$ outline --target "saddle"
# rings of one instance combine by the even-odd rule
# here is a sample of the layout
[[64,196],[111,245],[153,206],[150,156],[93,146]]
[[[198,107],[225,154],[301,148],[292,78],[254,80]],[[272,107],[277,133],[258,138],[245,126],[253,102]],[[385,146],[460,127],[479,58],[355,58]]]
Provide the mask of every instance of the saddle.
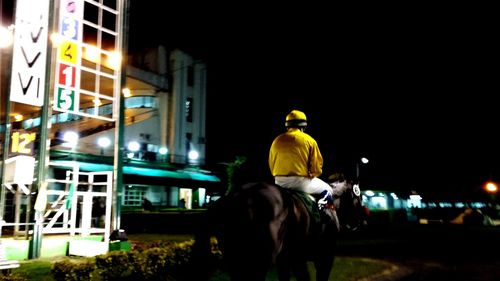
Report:
[[335,209],[325,208],[320,209],[318,205],[317,198],[310,194],[305,192],[286,188],[281,188],[282,192],[287,193],[292,197],[299,200],[303,203],[307,210],[310,215],[312,223],[318,225],[329,224],[334,223],[338,230],[340,226],[337,215]]

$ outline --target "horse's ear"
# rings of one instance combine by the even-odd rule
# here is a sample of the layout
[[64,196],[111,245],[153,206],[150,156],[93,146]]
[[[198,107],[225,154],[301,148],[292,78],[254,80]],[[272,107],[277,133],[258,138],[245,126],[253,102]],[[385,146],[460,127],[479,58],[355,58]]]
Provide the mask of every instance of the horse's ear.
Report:
[[328,181],[331,182],[341,182],[345,181],[345,179],[344,174],[340,172],[337,172],[333,174],[328,177]]

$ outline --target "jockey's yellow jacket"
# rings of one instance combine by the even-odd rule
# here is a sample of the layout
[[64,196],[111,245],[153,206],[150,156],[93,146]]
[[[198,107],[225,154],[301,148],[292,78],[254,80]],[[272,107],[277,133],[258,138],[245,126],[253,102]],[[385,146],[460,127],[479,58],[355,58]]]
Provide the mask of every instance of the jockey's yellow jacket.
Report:
[[268,160],[270,169],[273,176],[300,176],[312,178],[320,176],[322,173],[323,159],[316,140],[306,133],[299,129],[295,128],[289,128],[287,132],[281,134],[275,138],[271,146]]

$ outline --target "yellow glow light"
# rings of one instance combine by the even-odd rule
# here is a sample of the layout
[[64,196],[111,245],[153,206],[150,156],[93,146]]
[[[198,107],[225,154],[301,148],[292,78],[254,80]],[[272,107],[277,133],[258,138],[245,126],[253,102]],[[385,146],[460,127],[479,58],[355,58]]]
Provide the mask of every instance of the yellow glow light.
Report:
[[54,48],[56,48],[62,43],[63,39],[63,37],[58,33],[52,33],[50,36],[50,41],[51,41]]
[[84,58],[88,60],[89,61],[96,63],[98,61],[99,57],[99,49],[93,46],[86,46],[85,49]]
[[492,182],[488,182],[485,186],[485,190],[488,192],[492,193],[496,193],[498,190],[498,188],[496,184]]
[[107,63],[106,65],[112,69],[116,70],[120,68],[121,64],[121,54],[118,52],[113,52],[109,54],[107,59]]
[[14,117],[14,119],[16,122],[24,120],[23,119],[23,115],[21,114],[16,114]]
[[100,99],[99,98],[95,98],[93,101],[93,102],[95,106],[99,106],[103,104],[102,103]]
[[10,46],[13,42],[13,35],[11,31],[7,28],[0,25],[0,48],[4,48]]
[[122,90],[123,96],[127,98],[131,96],[131,90],[128,88],[123,88]]

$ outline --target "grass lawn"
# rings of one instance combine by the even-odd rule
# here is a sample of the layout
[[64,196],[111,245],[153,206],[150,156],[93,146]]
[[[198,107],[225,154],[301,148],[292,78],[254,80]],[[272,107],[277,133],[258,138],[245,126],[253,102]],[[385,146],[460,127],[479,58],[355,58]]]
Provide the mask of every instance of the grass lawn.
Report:
[[[390,264],[378,261],[368,259],[351,257],[340,257],[336,258],[334,266],[330,277],[330,281],[346,281],[355,280],[376,274],[390,267]],[[21,267],[12,270],[12,273],[19,275],[31,281],[54,281],[50,272],[51,264],[57,260],[57,258],[42,258],[33,260],[21,261]],[[171,241],[180,242],[192,239],[192,235],[168,235],[168,237],[164,234],[134,234],[128,236],[130,243],[136,243],[133,241]],[[217,272],[211,279],[211,281],[229,281],[227,275],[222,272]],[[272,281],[277,280],[276,273],[272,270],[268,276],[267,280]],[[309,266],[312,277],[314,277],[314,270],[311,264]]]

